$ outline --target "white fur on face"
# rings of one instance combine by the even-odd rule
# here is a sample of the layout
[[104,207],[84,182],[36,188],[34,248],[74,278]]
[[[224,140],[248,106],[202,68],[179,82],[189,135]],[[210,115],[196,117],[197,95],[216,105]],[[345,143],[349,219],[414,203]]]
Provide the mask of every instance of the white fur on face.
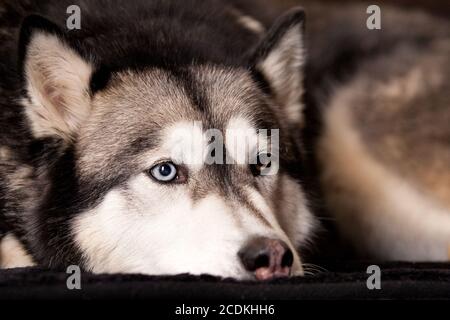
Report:
[[[110,273],[119,272],[152,274],[156,275],[186,273],[199,274],[206,273],[219,276],[241,278],[249,278],[251,275],[243,269],[237,254],[249,238],[256,236],[277,237],[289,241],[281,230],[268,228],[238,203],[228,203],[217,195],[212,194],[196,203],[186,193],[183,186],[160,186],[145,175],[141,174],[129,182],[126,190],[114,190],[109,193],[98,207],[80,215],[75,221],[73,230],[76,242],[86,258],[87,266],[91,271],[99,273]],[[276,223],[271,211],[266,208],[266,218]]]

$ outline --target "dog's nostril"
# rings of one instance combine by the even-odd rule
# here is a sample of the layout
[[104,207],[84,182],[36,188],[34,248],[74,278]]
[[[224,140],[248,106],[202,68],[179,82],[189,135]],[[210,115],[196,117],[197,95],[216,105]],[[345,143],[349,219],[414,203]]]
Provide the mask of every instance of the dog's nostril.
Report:
[[282,258],[281,266],[284,267],[291,267],[293,263],[293,254],[292,252],[288,247]]
[[239,256],[246,270],[253,272],[259,268],[268,267],[270,264],[270,252],[266,251],[264,247],[260,246],[256,243],[251,243],[245,247],[239,252]]
[[257,256],[254,263],[254,267],[252,271],[256,270],[256,269],[265,267],[269,267],[270,263],[270,257],[269,253],[265,252],[263,252]]

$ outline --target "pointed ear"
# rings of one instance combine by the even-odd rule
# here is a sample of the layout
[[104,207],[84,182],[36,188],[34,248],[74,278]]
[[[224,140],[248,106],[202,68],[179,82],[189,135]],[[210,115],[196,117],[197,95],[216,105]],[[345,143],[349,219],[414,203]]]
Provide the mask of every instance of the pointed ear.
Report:
[[34,133],[37,137],[48,136],[58,136],[69,142],[73,140],[81,123],[86,119],[90,111],[90,92],[89,87],[92,70],[92,65],[65,41],[62,31],[55,25],[42,17],[33,15],[28,17],[24,21],[21,29],[19,55],[20,53],[20,68],[28,99],[26,113],[30,121]]
[[267,82],[269,89],[289,122],[294,124],[301,123],[302,117],[302,104],[301,99],[303,92],[303,81],[302,68],[305,62],[304,37],[304,28],[305,16],[304,11],[300,8],[294,8],[277,20],[255,52],[252,61],[252,69],[260,75]]

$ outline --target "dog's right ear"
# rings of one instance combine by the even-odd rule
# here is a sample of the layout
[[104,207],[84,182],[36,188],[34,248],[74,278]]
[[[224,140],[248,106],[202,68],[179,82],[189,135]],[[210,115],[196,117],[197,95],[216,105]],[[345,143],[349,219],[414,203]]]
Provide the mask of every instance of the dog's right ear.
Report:
[[26,18],[22,25],[19,44],[20,69],[25,87],[28,100],[26,113],[30,121],[33,132],[36,137],[57,136],[68,142],[73,140],[81,124],[89,115],[91,106],[89,86],[93,68],[90,62],[85,59],[73,48],[69,45],[59,27],[42,17],[34,15]]
[[296,124],[301,123],[303,107],[301,100],[303,92],[303,79],[302,70],[305,62],[304,33],[305,14],[302,8],[293,8],[277,20],[274,25],[259,45],[251,60],[251,69],[261,78],[267,82],[274,97],[278,105],[279,110],[286,118],[289,123]]

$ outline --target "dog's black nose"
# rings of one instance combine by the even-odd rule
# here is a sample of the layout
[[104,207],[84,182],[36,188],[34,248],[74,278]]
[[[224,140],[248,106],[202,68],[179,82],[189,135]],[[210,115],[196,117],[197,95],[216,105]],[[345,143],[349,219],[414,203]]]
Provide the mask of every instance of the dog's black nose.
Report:
[[240,250],[238,254],[246,270],[253,272],[258,280],[265,280],[280,277],[285,277],[289,276],[291,267],[293,263],[293,254],[287,245],[287,244],[280,240],[265,238],[259,237],[261,238],[255,238],[251,240]]

